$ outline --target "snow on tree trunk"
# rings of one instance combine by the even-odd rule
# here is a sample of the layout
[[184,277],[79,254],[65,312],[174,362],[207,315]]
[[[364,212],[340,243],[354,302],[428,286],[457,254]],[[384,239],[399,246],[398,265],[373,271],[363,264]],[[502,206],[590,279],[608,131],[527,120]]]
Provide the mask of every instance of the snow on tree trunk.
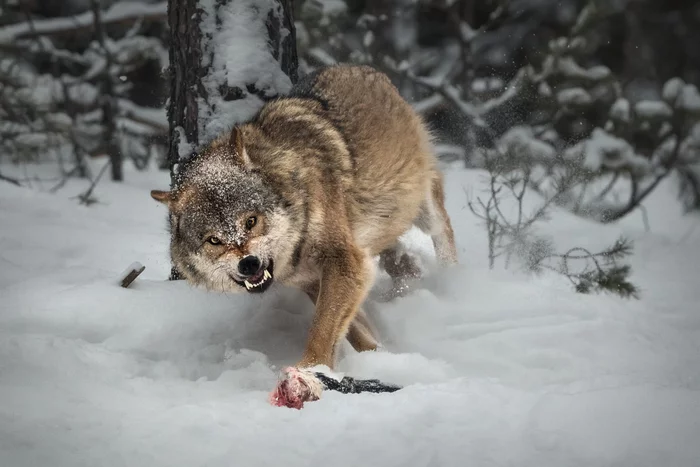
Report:
[[[177,173],[177,165],[215,138],[235,125],[249,120],[267,100],[287,93],[297,78],[297,51],[291,0],[168,0],[168,18],[170,29],[170,98],[168,104],[170,139],[168,158],[172,181]],[[173,267],[171,279],[180,278]]]
[[250,119],[267,100],[288,92],[297,77],[297,52],[291,0],[168,0],[168,19],[170,27],[170,96],[168,107],[170,142],[168,159],[172,176],[176,173],[178,163],[236,124]]

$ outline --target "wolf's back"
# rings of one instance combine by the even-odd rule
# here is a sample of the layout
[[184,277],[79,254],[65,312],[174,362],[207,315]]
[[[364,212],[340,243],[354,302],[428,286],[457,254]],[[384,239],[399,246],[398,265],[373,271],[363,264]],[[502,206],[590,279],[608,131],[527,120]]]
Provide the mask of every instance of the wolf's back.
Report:
[[353,182],[346,188],[349,199],[354,201],[347,206],[356,228],[357,238],[364,239],[362,243],[382,248],[389,246],[381,239],[384,235],[390,243],[395,236],[407,230],[418,214],[438,174],[429,133],[421,118],[399,93],[386,74],[367,66],[338,65],[321,69],[303,78],[290,92],[289,98],[312,99],[320,104],[322,117],[331,122],[344,139],[351,161]]
[[398,174],[405,170],[423,171],[433,165],[431,137],[423,121],[403,98],[386,75],[368,66],[336,65],[321,68],[301,79],[290,91],[289,97],[314,100],[320,103],[324,110],[324,116],[333,122],[335,126],[343,135],[353,157],[358,174],[365,173],[364,182],[373,183],[376,175]]

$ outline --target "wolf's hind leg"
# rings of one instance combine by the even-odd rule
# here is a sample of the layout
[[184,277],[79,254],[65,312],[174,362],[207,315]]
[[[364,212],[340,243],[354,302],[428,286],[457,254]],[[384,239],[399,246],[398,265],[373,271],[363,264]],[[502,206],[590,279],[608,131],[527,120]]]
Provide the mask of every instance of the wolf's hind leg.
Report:
[[350,326],[346,337],[348,341],[357,352],[374,351],[378,349],[378,343],[372,327],[363,309],[360,309]]
[[433,178],[431,186],[423,203],[419,214],[414,223],[419,229],[431,236],[437,258],[442,265],[457,264],[457,252],[454,238],[454,234],[450,219],[445,207],[445,196],[442,175],[436,172]]
[[409,281],[420,278],[422,272],[420,268],[413,257],[406,252],[401,241],[397,241],[395,245],[381,252],[379,256],[379,267],[386,271],[392,280],[392,288],[384,298],[391,299],[401,295],[408,290]]
[[379,266],[387,272],[394,282],[400,281],[406,279],[413,279],[421,277],[421,271],[413,257],[406,253],[401,242],[399,240],[396,245],[381,252],[379,260]]

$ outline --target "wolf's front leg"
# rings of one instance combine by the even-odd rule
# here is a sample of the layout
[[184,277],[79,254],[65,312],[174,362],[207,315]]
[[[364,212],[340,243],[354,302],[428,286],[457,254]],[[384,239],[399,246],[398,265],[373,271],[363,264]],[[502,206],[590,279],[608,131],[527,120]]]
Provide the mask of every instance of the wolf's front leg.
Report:
[[320,288],[316,305],[316,311],[307,340],[307,344],[303,355],[296,367],[284,369],[281,381],[271,396],[271,401],[274,405],[301,408],[304,402],[318,399],[323,388],[313,373],[304,370],[319,365],[324,365],[332,369],[335,363],[335,349],[340,339],[344,338],[351,323],[357,314],[370,289],[372,281],[372,268],[371,258],[360,250],[353,248],[324,255]]
[[319,292],[316,304],[316,311],[307,340],[307,344],[303,355],[297,367],[304,368],[319,365],[325,365],[332,369],[335,363],[335,350],[339,341],[346,336],[350,325],[357,314],[371,287],[373,269],[371,259],[368,255],[356,248],[351,248],[343,251],[335,251],[325,255]]

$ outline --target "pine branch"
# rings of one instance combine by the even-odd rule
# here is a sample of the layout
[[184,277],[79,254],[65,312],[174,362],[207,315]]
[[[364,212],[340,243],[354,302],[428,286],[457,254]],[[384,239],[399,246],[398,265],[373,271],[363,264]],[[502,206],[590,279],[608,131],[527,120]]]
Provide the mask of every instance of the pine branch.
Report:
[[613,246],[599,254],[600,256],[614,260],[620,259],[626,256],[628,256],[632,253],[633,245],[632,241],[624,237],[619,237],[616,241]]
[[624,265],[611,267],[607,270],[602,270],[587,272],[577,276],[579,282],[577,285],[576,290],[581,293],[590,293],[591,289],[597,292],[604,291],[618,295],[624,298],[632,298],[639,299],[639,289],[628,280],[631,270],[630,266]]
[[[549,258],[560,258],[561,260],[559,268],[548,267],[567,277],[574,285],[576,291],[580,293],[600,292],[604,291],[616,294],[624,298],[639,298],[639,289],[628,280],[632,270],[629,265],[618,265],[617,261],[632,254],[633,242],[621,236],[612,246],[600,252],[592,253],[587,249],[579,247],[572,248],[563,254],[554,254],[542,259],[543,261]],[[569,261],[591,261],[595,267],[592,271],[585,268],[581,273],[574,273],[570,271]]]

